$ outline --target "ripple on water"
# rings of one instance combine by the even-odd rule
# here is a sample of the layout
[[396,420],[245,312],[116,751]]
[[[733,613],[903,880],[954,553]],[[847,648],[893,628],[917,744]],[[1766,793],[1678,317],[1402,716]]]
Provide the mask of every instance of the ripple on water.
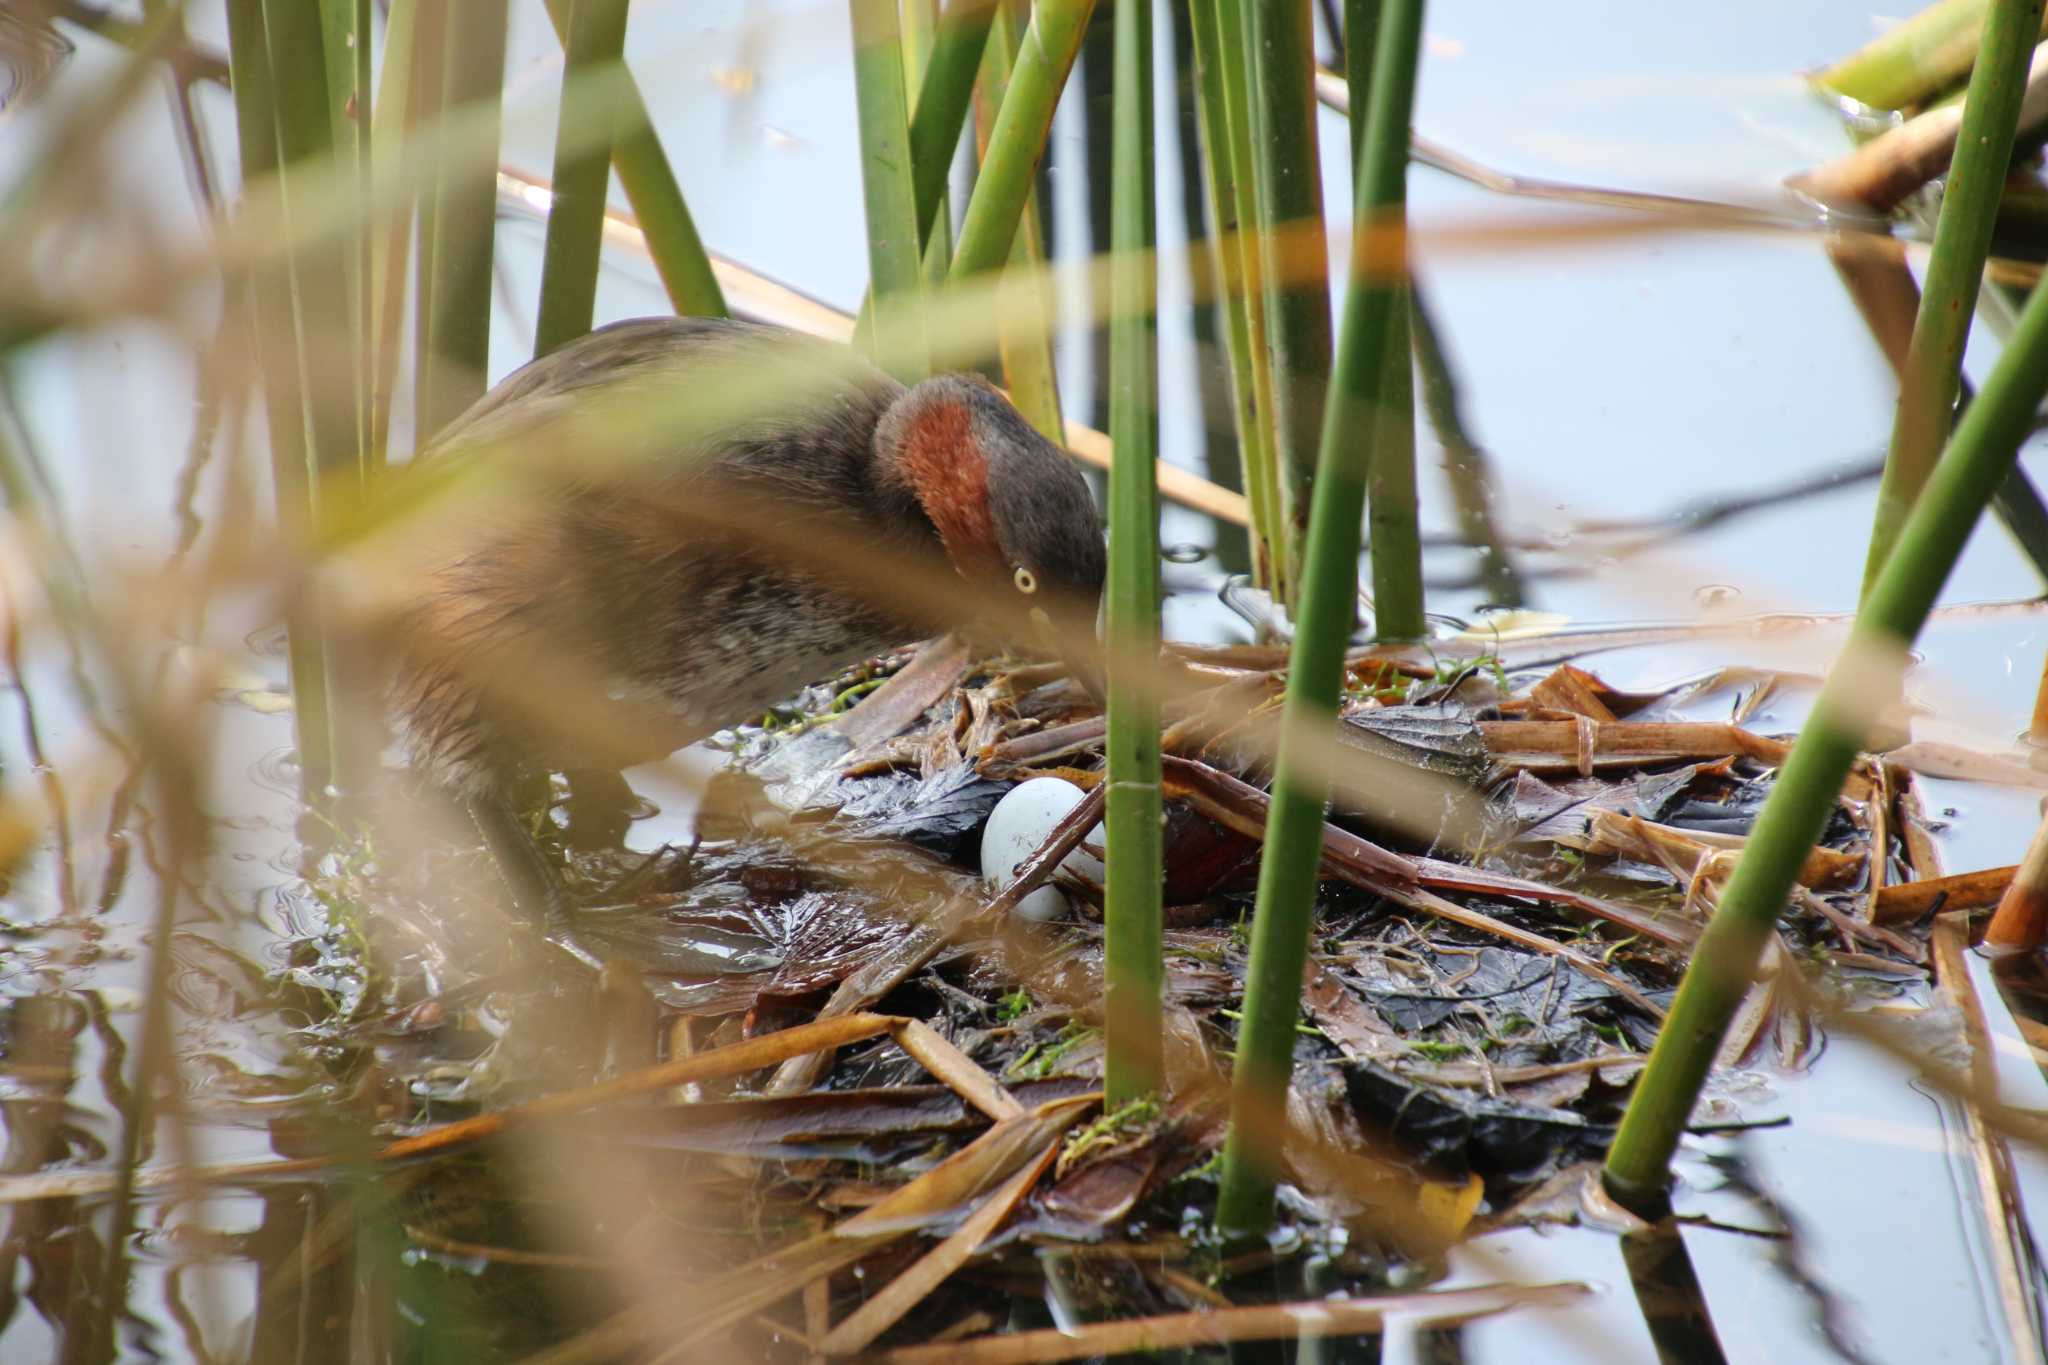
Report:
[[28,98],[49,74],[74,51],[73,44],[52,27],[0,7],[0,111],[4,111],[19,101]]

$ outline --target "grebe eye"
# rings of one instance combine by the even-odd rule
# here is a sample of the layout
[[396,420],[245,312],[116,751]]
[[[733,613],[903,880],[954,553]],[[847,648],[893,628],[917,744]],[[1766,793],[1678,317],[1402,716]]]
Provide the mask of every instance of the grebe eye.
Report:
[[1018,592],[1028,595],[1037,592],[1038,585],[1035,575],[1028,568],[1020,566],[1014,570],[1013,580]]

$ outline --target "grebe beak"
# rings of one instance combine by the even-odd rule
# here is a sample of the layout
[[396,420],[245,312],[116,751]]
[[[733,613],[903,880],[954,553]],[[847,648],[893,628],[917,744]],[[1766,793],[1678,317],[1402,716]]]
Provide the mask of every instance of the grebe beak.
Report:
[[1095,612],[1078,609],[1062,612],[1057,620],[1042,608],[1036,608],[1029,614],[1043,640],[1067,666],[1072,677],[1098,705],[1107,706],[1106,666]]

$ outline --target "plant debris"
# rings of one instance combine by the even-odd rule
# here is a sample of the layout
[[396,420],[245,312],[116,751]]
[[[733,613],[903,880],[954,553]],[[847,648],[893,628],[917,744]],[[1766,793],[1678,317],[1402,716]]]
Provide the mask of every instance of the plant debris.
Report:
[[[752,1216],[664,1254],[696,1269],[682,1301],[593,1324],[571,1349],[617,1351],[660,1338],[672,1353],[719,1332],[740,1332],[773,1359],[872,1350],[904,1360],[951,1325],[1005,1322],[1007,1296],[1037,1281],[1036,1250],[1136,1247],[1090,1291],[1102,1319],[1212,1312],[1255,1337],[1267,1329],[1207,1232],[1266,806],[1261,738],[1277,688],[1252,657],[1193,657],[1166,715],[1169,1095],[1102,1112],[1100,889],[1054,870],[1097,819],[1103,728],[1085,697],[1037,669],[977,660],[950,640],[813,690],[801,708],[724,738],[732,762],[708,789],[691,847],[568,853],[581,931],[625,972],[582,1059],[529,1073],[528,996],[567,994],[557,975],[402,966],[412,922],[440,900],[401,874],[364,870],[328,895],[375,908],[360,920],[384,969],[328,1031],[331,1047],[368,1055],[381,1085],[493,1113],[415,1129],[386,1151],[414,1155],[535,1123],[572,1125],[583,1142],[659,1165],[680,1188],[747,1186]],[[1766,795],[1787,740],[1699,714],[1722,685],[1625,696],[1571,665],[1516,675],[1491,660],[1424,667],[1393,652],[1353,657],[1339,749],[1374,765],[1374,794],[1340,794],[1332,810],[1294,1087],[1288,1256],[1321,1255],[1353,1295],[1387,1294],[1393,1268],[1513,1212],[1603,1147],[1657,1031],[1692,944]],[[1782,947],[1867,979],[1897,980],[1926,970],[1904,784],[1868,766],[1848,790],[1781,922]],[[999,897],[973,876],[974,845],[991,806],[1018,780],[1050,772],[1091,791]],[[1806,1035],[1771,992],[1742,1036],[1793,1066]],[[1068,923],[1029,924],[1006,909],[1050,874],[1079,906]],[[971,1358],[1052,1359],[1006,1353],[984,1329],[950,1345]],[[536,1090],[535,1078],[581,1067],[618,1080]],[[1392,811],[1436,801],[1426,825]],[[1739,678],[1744,697],[1788,682]],[[803,1302],[802,1328],[776,1306]]]

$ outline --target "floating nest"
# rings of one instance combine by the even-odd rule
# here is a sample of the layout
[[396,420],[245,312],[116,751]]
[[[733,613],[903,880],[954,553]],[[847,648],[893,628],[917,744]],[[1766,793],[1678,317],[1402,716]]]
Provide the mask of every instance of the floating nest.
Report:
[[[724,1337],[773,1359],[956,1340],[1058,1327],[1098,1355],[1144,1318],[1168,1341],[1182,1315],[1203,1314],[1215,1339],[1291,1334],[1264,1304],[1426,1286],[1445,1247],[1484,1228],[1584,1214],[1584,1173],[1605,1148],[1690,953],[1789,745],[1748,723],[1801,681],[1732,671],[1659,694],[1621,694],[1573,665],[1510,672],[1497,657],[1452,666],[1400,649],[1355,653],[1330,766],[1335,782],[1286,1130],[1283,1231],[1269,1247],[1226,1247],[1211,1231],[1229,1068],[1238,1028],[1282,659],[1260,648],[1176,648],[1165,732],[1167,1095],[1109,1113],[1101,1110],[1102,887],[1056,867],[1096,819],[1086,802],[1001,896],[980,883],[974,852],[991,808],[1019,780],[1052,773],[1091,790],[1102,780],[1102,716],[1052,668],[980,659],[950,638],[835,680],[761,723],[719,737],[727,763],[705,789],[693,843],[641,852],[573,848],[556,805],[537,818],[564,858],[582,936],[612,963],[597,989],[548,955],[536,929],[508,922],[479,851],[335,856],[313,890],[329,908],[290,969],[336,1002],[313,1034],[350,1101],[369,1105],[402,1156],[465,1148],[481,1137],[517,1155],[406,1182],[407,1236],[435,1256],[471,1256],[504,1291],[623,1262],[683,1287],[634,1307],[557,1297],[553,1333],[583,1351],[670,1351]],[[1926,975],[1928,902],[1909,893],[1932,849],[1909,775],[1867,759],[1854,776],[1780,921],[1778,962],[1821,959],[1844,989],[1895,994]],[[1738,1066],[1799,1065],[1814,1033],[1783,972],[1759,985],[1723,1055]],[[1469,1316],[1586,1286],[1418,1291],[1416,1312]],[[605,1211],[595,1244],[569,1254],[548,1218],[570,1190]],[[1072,903],[1067,920],[1030,923],[1007,910],[1048,877]],[[1696,1122],[1739,1120],[1711,1091]]]

